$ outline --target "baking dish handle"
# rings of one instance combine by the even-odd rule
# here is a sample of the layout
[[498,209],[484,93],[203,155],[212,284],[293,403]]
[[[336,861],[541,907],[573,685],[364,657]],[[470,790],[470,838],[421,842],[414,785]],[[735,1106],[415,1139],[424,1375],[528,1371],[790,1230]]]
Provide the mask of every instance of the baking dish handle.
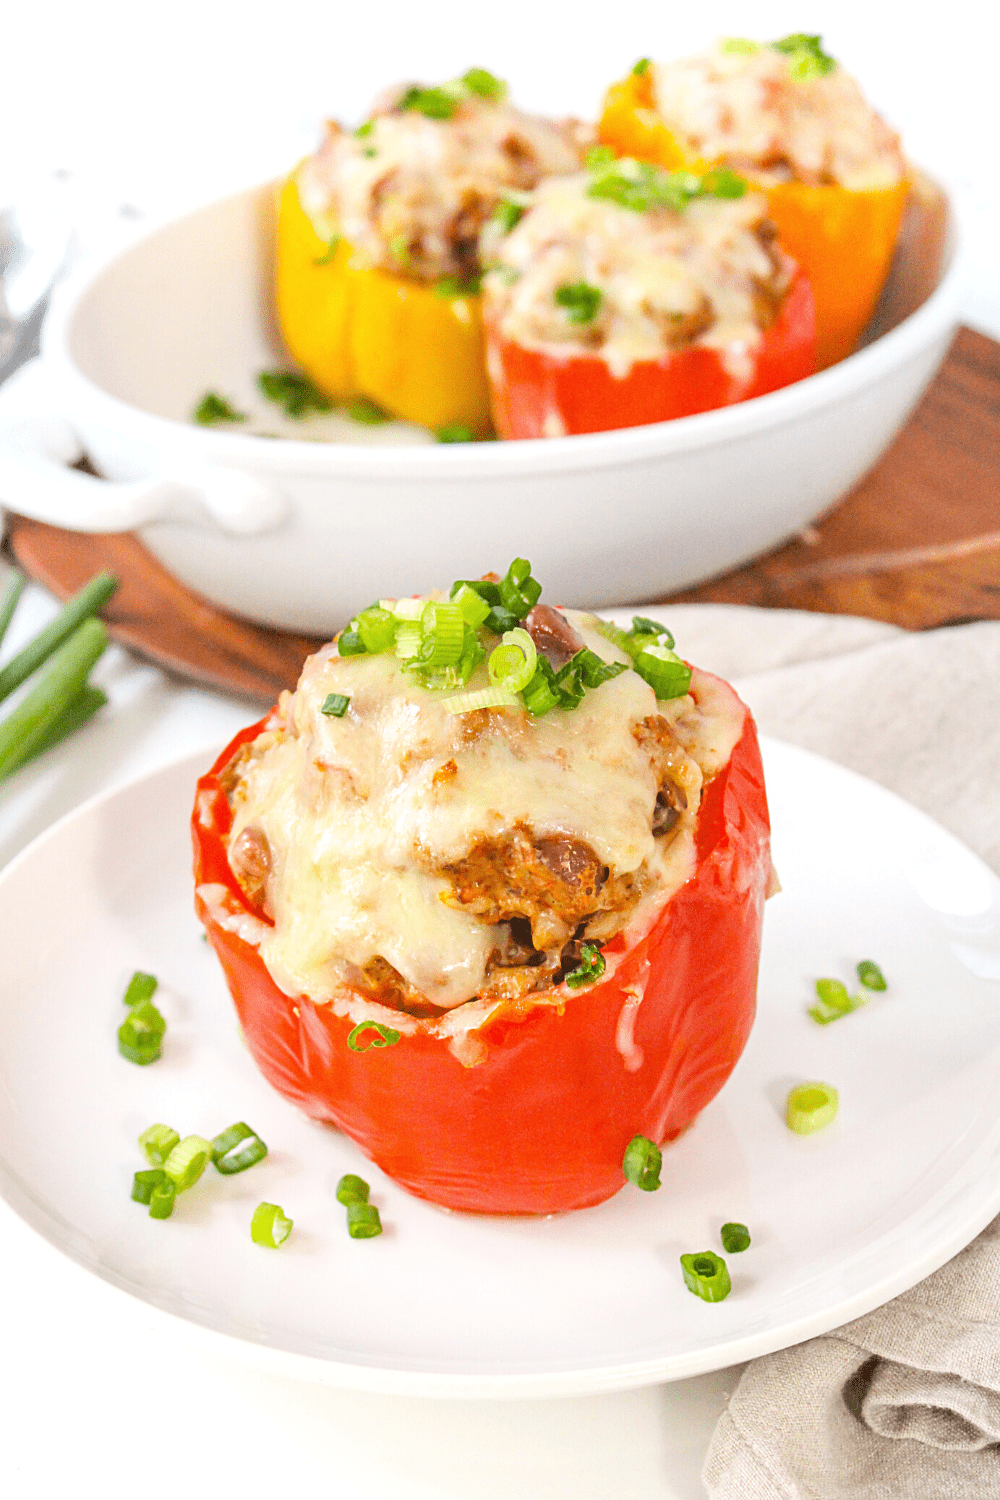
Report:
[[158,520],[209,521],[225,532],[248,535],[274,529],[288,512],[286,499],[270,485],[238,470],[208,464],[173,470],[169,475],[129,482],[100,479],[68,467],[82,456],[82,447],[69,424],[54,407],[40,359],[25,364],[0,390],[0,506],[32,519],[76,531],[99,533],[128,531]]

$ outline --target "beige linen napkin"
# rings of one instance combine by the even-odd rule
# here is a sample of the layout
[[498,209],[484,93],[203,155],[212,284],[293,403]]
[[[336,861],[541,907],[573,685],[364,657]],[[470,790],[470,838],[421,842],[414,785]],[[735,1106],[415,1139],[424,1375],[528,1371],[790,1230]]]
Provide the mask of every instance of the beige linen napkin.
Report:
[[[989,1500],[1000,1495],[1000,1218],[956,1258],[909,1292],[829,1335],[754,1361],[747,1367],[714,1434],[703,1475],[711,1500]],[[926,810],[1000,871],[1000,623],[981,623],[913,635],[869,620],[691,605],[662,611],[686,656],[733,679],[764,732],[826,755],[873,779]]]

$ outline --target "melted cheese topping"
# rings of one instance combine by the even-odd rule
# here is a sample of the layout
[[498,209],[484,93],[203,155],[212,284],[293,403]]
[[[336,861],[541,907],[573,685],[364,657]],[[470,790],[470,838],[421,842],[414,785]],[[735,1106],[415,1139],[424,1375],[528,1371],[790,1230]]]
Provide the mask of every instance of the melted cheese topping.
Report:
[[[441,697],[411,682],[392,655],[341,658],[332,643],[306,661],[296,692],[282,697],[283,730],[243,764],[234,802],[231,843],[251,824],[266,837],[272,861],[266,896],[274,924],[260,933],[259,951],[278,987],[359,1019],[384,1019],[406,1031],[425,1026],[459,1045],[498,1003],[478,998],[490,956],[507,924],[490,925],[441,899],[451,891],[440,867],[465,857],[476,844],[526,824],[536,836],[562,836],[587,843],[616,876],[642,871],[642,897],[618,926],[630,946],[648,929],[667,896],[694,872],[694,824],[703,779],[725,763],[744,726],[745,711],[730,689],[696,673],[691,696],[662,704],[636,672],[629,671],[585,694],[580,707],[535,718],[523,710],[495,710],[474,719],[446,711]],[[655,839],[651,831],[659,776],[633,728],[658,713],[675,726],[677,741],[669,771],[689,800],[671,839]],[[435,1004],[452,1012],[434,1022],[419,1021],[364,998],[360,971],[378,955]],[[607,660],[624,659],[592,627],[592,617],[568,613],[587,645]],[[344,718],[324,717],[320,706],[331,691],[352,699]],[[451,761],[456,769],[436,776]]]
[[430,119],[415,110],[375,114],[369,131],[361,137],[332,125],[324,146],[300,168],[298,180],[302,204],[323,240],[338,232],[351,244],[357,258],[366,264],[433,279],[448,275],[467,276],[479,270],[477,234],[501,198],[507,193],[531,189],[545,176],[576,171],[593,131],[575,121],[553,121],[524,113],[507,103],[472,99],[464,101],[449,120]]
[[[665,207],[636,212],[588,195],[589,175],[578,174],[545,182],[535,193],[532,208],[504,240],[491,244],[492,229],[484,237],[484,254],[503,262],[484,278],[485,310],[505,339],[561,357],[599,353],[622,378],[637,360],[659,360],[675,348],[691,343],[719,349],[733,375],[740,376],[789,283],[788,262],[779,250],[767,247],[758,233],[767,220],[765,197],[751,192],[738,199],[698,198],[679,213]],[[556,304],[557,289],[580,281],[599,289],[602,298],[595,318],[584,326],[571,321],[568,310]]]
[[809,183],[836,183],[855,190],[889,188],[904,178],[905,168],[898,137],[866,101],[856,81],[838,65],[826,74],[799,80],[792,75],[790,57],[765,45],[749,53],[726,52],[720,43],[706,53],[653,67],[654,89],[658,112],[689,158],[730,164],[737,170],[751,171],[762,183],[793,179]]

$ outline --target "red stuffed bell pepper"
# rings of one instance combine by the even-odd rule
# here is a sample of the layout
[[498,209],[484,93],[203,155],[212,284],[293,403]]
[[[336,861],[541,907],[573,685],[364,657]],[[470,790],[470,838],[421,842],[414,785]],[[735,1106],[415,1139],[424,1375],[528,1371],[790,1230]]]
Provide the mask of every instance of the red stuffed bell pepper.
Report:
[[475,663],[468,688],[442,697],[439,665],[404,672],[407,630],[423,629],[426,660],[449,634],[451,606],[438,602],[416,628],[411,600],[389,624],[367,610],[343,637],[354,656],[329,647],[306,663],[297,691],[266,719],[239,734],[199,784],[193,820],[197,909],[226,974],[247,1043],[267,1080],[312,1117],[335,1124],[408,1190],[447,1207],[487,1213],[545,1213],[597,1204],[622,1187],[624,1150],[636,1133],[663,1144],[681,1133],[721,1088],[743,1049],[753,1020],[763,904],[771,869],[765,791],[753,720],[727,684],[682,664],[645,622],[612,645],[593,619],[541,607],[526,589],[527,619],[500,643],[469,599],[463,630],[493,654]]
[[503,438],[551,437],[647,424],[705,411],[761,395],[809,375],[815,369],[815,312],[810,282],[778,246],[765,199],[728,170],[696,176],[613,156],[605,147],[591,153],[589,173],[543,184],[521,217],[514,207],[487,231],[486,248],[493,266],[483,285],[494,426]]

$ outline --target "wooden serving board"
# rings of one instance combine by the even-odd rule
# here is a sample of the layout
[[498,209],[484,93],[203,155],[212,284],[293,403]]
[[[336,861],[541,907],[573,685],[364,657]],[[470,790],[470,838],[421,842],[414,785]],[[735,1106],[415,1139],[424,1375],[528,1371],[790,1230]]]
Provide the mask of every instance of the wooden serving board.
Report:
[[[963,327],[930,390],[889,452],[859,485],[803,535],[738,570],[661,602],[726,602],[864,615],[914,629],[1000,616],[1000,343]],[[135,652],[184,677],[259,701],[273,701],[282,688],[293,686],[305,656],[320,643],[316,638],[268,629],[230,616],[186,590],[131,534],[86,534],[64,531],[11,514],[7,544],[22,569],[64,599],[102,567],[117,573],[122,585],[103,613],[113,637]]]

